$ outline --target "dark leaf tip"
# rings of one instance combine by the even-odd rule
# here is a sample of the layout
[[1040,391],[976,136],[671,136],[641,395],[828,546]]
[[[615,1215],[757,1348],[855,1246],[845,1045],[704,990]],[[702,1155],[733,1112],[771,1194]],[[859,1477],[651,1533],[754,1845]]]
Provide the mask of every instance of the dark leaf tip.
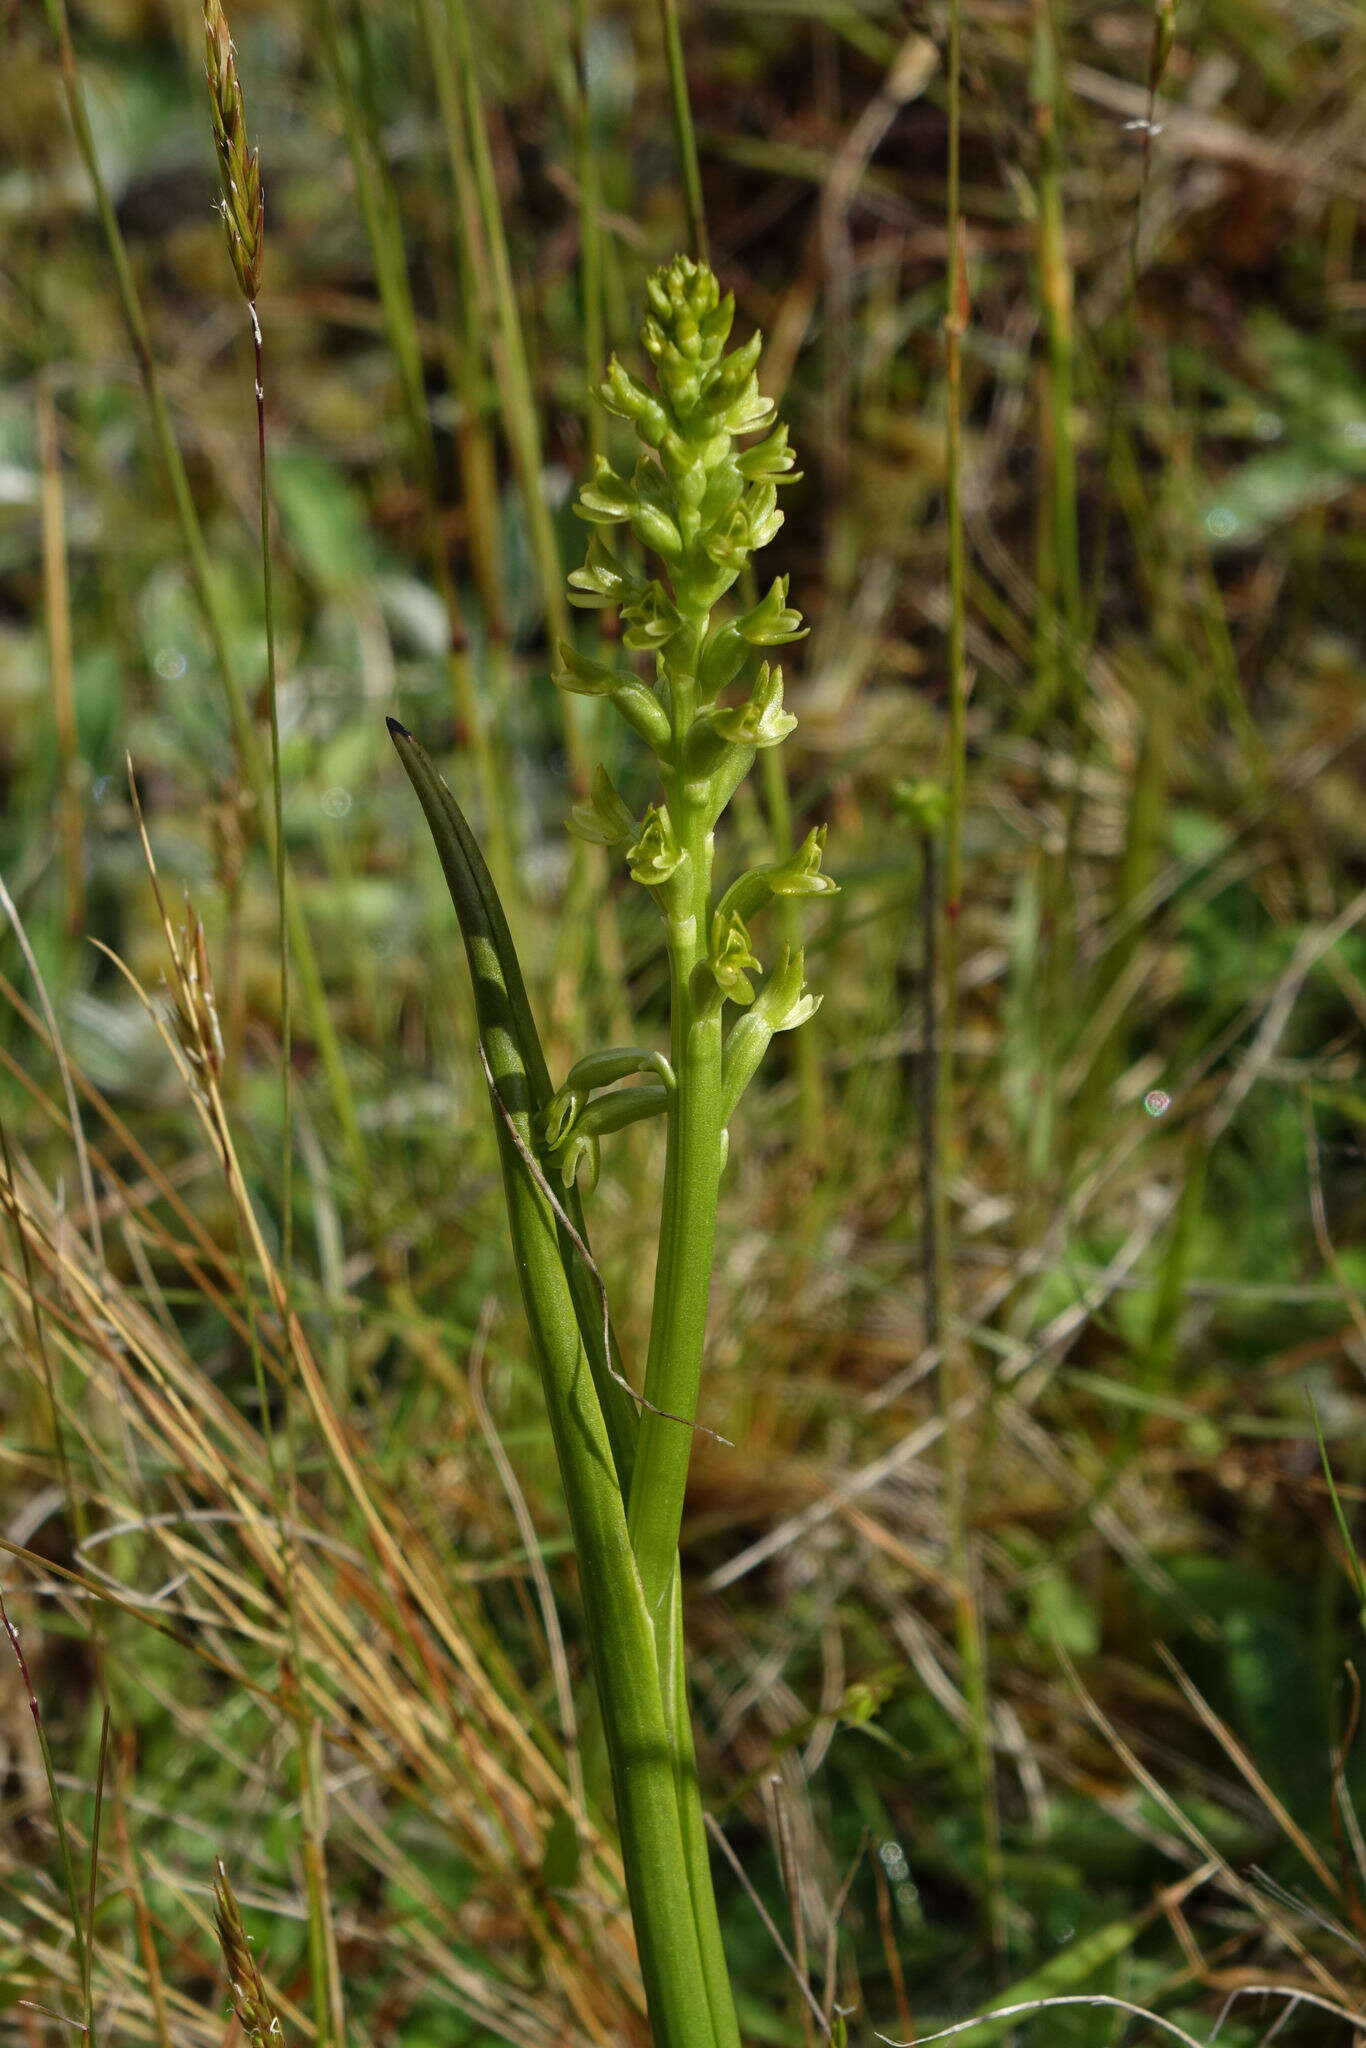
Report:
[[412,739],[413,735],[400,721],[391,716],[386,716],[386,723],[391,736]]

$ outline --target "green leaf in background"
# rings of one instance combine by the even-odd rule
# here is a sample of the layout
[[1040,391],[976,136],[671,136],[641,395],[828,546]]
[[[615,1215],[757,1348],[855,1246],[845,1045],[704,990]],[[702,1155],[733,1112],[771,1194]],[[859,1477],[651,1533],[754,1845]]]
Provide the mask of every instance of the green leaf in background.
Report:
[[1366,381],[1334,343],[1296,330],[1269,313],[1251,324],[1256,347],[1266,365],[1266,401],[1253,407],[1231,406],[1226,428],[1271,445],[1233,469],[1204,501],[1200,517],[1205,536],[1215,548],[1245,547],[1304,512],[1338,497],[1366,477]]
[[273,496],[286,544],[298,568],[321,588],[346,588],[371,578],[377,566],[377,550],[363,499],[338,466],[312,450],[287,449],[271,456],[271,481]]

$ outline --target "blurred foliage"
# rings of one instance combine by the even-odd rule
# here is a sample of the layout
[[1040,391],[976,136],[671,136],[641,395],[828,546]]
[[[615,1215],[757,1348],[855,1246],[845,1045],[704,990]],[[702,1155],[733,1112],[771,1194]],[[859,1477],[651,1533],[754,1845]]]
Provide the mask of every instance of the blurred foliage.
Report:
[[[744,328],[763,325],[804,475],[772,553],[815,626],[787,669],[793,832],[830,817],[816,1124],[788,1047],[745,1104],[727,1180],[685,1556],[706,1795],[785,1934],[779,1810],[797,1846],[804,1937],[819,1996],[830,1940],[851,2041],[928,2032],[1005,1996],[1100,1992],[1153,2007],[1200,2039],[1247,1983],[1283,1983],[1360,2013],[1366,1875],[1353,1800],[1359,1619],[1305,1398],[1312,1393],[1351,1527],[1366,1483],[1366,29],[1359,8],[1187,0],[1146,150],[1147,10],[1009,1],[963,12],[963,210],[972,314],[962,343],[971,680],[954,1135],[946,1164],[968,1426],[972,1554],[986,1630],[1004,1945],[992,1952],[926,1351],[920,829],[897,790],[944,781],[946,5],[691,5],[682,11],[714,259]],[[465,993],[441,877],[391,757],[391,709],[440,752],[462,800],[489,826],[452,689],[442,564],[494,748],[525,952],[555,1074],[627,1013],[661,1017],[655,927],[619,875],[576,895],[562,819],[570,803],[534,525],[517,480],[494,305],[466,272],[422,10],[358,0],[242,0],[232,13],[267,201],[263,297],[289,848],[357,1105],[369,1184],[357,1177],[306,1018],[297,1021],[299,1310],[339,1434],[298,1394],[292,1412],[310,1606],[303,1649],[322,1782],[331,1909],[353,2040],[436,2044],[640,2040],[633,1965],[608,1852],[562,1861],[567,1769],[523,1539],[468,1392],[476,1352],[562,1613],[594,1801],[605,1797],[550,1451],[517,1318]],[[28,1656],[83,1856],[102,1695],[112,1706],[129,1863],[106,1810],[95,1940],[104,2038],[158,2039],[148,1942],[177,2044],[223,2038],[207,1900],[225,1859],[271,1978],[304,2040],[313,2024],[286,1590],[276,1553],[245,1306],[274,1344],[261,1263],[157,1020],[171,972],[128,796],[129,755],[171,917],[203,916],[227,1050],[222,1090],[267,1254],[278,1240],[278,979],[270,873],[41,7],[0,7],[0,866],[76,1073],[101,1195],[103,1281],[30,961],[0,920],[0,1095],[41,1322],[9,1219],[0,1253],[3,1581]],[[653,9],[512,0],[470,14],[541,439],[543,500],[565,563],[587,454],[579,54],[600,201],[607,346],[630,349],[641,283],[684,233],[659,21]],[[84,0],[70,14],[99,162],[125,242],[242,684],[264,712],[250,348],[211,209],[213,163],[192,5]],[[66,2037],[20,1998],[81,2009],[54,1836],[21,1687],[1,1673],[0,2030],[17,2042]],[[1075,703],[1044,688],[1066,582],[1056,551],[1058,365],[1041,316],[1046,113],[1061,141],[1081,576]],[[628,1362],[641,1356],[659,1151],[649,1132],[609,1146],[591,1212]],[[801,2042],[803,2013],[767,1932],[728,1874],[725,1921],[749,2038]],[[378,279],[376,246],[410,283],[434,475],[424,478]],[[1099,2048],[1122,2037],[1114,2011],[1058,2010],[1018,2039]],[[37,1331],[46,1330],[80,1503],[65,1512]],[[739,815],[736,858],[765,857],[784,792]],[[1236,2003],[1219,2039],[1252,2048],[1284,2007]],[[1303,2004],[1284,2042],[1333,2043],[1351,2026]],[[1060,85],[1045,109],[1030,50],[1050,22]],[[339,1460],[339,1442],[396,1535],[390,1555]],[[61,737],[60,649],[69,626],[74,749]],[[368,236],[365,165],[400,237]],[[74,1591],[57,1566],[122,1592],[119,1610]]]

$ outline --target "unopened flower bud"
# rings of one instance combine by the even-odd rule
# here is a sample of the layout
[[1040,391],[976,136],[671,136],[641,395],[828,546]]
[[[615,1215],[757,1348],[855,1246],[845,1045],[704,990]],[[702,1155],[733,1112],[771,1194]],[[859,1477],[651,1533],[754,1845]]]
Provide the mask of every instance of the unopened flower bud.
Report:
[[580,517],[594,524],[620,524],[629,518],[635,502],[634,494],[626,483],[613,469],[605,457],[599,456],[596,461],[593,480],[581,488],[574,508]]
[[569,642],[562,640],[557,643],[561,666],[551,674],[554,685],[568,693],[589,696],[610,695],[622,678],[619,672],[581,653]]
[[668,415],[659,401],[631,376],[614,355],[610,363],[606,378],[598,393],[599,400],[608,412],[632,422],[648,445],[658,446],[669,426]]
[[737,623],[730,621],[713,630],[705,642],[699,659],[698,672],[699,693],[704,700],[713,698],[729,685],[739,673],[747,657],[748,645]]
[[670,563],[676,561],[683,551],[683,542],[677,525],[662,509],[650,502],[637,501],[632,506],[629,516],[631,529],[638,539]]

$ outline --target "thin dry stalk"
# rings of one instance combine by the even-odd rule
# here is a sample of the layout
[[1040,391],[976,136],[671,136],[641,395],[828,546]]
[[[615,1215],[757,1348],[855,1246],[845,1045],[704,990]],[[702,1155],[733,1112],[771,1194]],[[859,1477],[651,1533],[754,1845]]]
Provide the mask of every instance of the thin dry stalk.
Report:
[[146,1977],[158,2048],[171,2048],[172,2036],[165,1983],[156,1946],[154,1929],[138,1862],[127,1824],[127,1788],[131,1778],[132,1740],[126,1736],[120,1744],[112,1792],[116,1840],[126,1888],[132,1902],[139,1954]]
[[[597,1833],[581,1835],[583,1862],[574,1895],[543,1900],[534,1874],[548,1827],[569,1801],[534,1709],[508,1680],[496,1646],[468,1599],[449,1583],[396,1503],[361,1480],[349,1434],[334,1416],[296,1323],[297,1359],[323,1431],[414,1604],[408,1622],[389,1615],[382,1588],[357,1577],[352,1545],[336,1535],[320,1500],[303,1497],[301,1525],[287,1532],[297,1548],[295,1583],[305,1636],[300,1685],[329,1743],[352,1755],[355,1770],[443,1827],[480,1873],[483,1897],[547,1957],[554,1989],[525,2000],[509,1982],[464,1967],[447,1943],[468,1944],[448,1903],[433,1896],[419,1968],[512,2040],[598,2043],[620,2031],[623,1991],[629,2008],[634,1965],[618,1907],[620,1875]],[[117,1288],[99,1295],[84,1245],[69,1235],[63,1245],[58,1212],[22,1180],[18,1199],[36,1259],[69,1307],[54,1322],[70,1363],[97,1389],[122,1375],[133,1404],[132,1427],[158,1459],[173,1462],[190,1497],[204,1500],[205,1512],[121,1519],[164,1549],[166,1577],[187,1588],[157,1614],[104,1579],[61,1572],[64,1581],[163,1634],[278,1715],[281,1702],[240,1663],[241,1644],[256,1642],[271,1660],[288,1651],[280,1535],[270,1500],[263,1440],[147,1310]],[[99,1441],[82,1440],[95,1504],[119,1500],[120,1478]],[[361,1839],[366,1855],[410,1890],[419,1876],[403,1853],[367,1830]],[[352,1843],[368,1802],[342,1802]],[[79,1432],[84,1405],[75,1394],[64,1420]],[[590,1925],[597,1962],[584,1971]],[[141,1225],[147,1200],[129,1191]],[[168,1024],[168,1050],[184,1055]],[[580,2024],[565,2025],[564,1998]],[[245,1197],[234,1160],[233,1185]]]
[[[783,1883],[788,1899],[793,1936],[793,1952],[798,1980],[804,1984],[810,1983],[805,1922],[801,1886],[801,1872],[798,1862],[786,1789],[781,1775],[774,1773],[769,1777],[768,1786]],[[803,2036],[809,2048],[814,2039],[810,2005],[804,2001],[802,2009]]]
[[823,2008],[812,1991],[807,1977],[802,1972],[729,1841],[712,1814],[704,1816],[707,1832],[719,1848],[742,1885],[764,1927],[778,1951],[820,2033],[827,2039],[831,2039],[832,2029]]
[[1248,1752],[1225,1721],[1214,1711],[1165,1645],[1157,1644],[1158,1653],[1192,1708],[1266,1808],[1282,1831],[1330,1894],[1341,1897],[1341,1887],[1310,1839],[1272,1789]]
[[514,1515],[535,1586],[557,1699],[576,1826],[587,1826],[587,1802],[571,1681],[557,1609],[533,1519],[489,1409],[484,1387],[484,1358],[494,1303],[486,1302],[468,1364],[468,1382],[471,1402]]
[[51,690],[59,760],[59,827],[68,934],[78,934],[84,923],[84,858],[81,807],[79,745],[75,701],[72,633],[64,506],[56,412],[50,376],[41,374],[36,385],[36,409],[41,477],[41,515],[43,576]]

